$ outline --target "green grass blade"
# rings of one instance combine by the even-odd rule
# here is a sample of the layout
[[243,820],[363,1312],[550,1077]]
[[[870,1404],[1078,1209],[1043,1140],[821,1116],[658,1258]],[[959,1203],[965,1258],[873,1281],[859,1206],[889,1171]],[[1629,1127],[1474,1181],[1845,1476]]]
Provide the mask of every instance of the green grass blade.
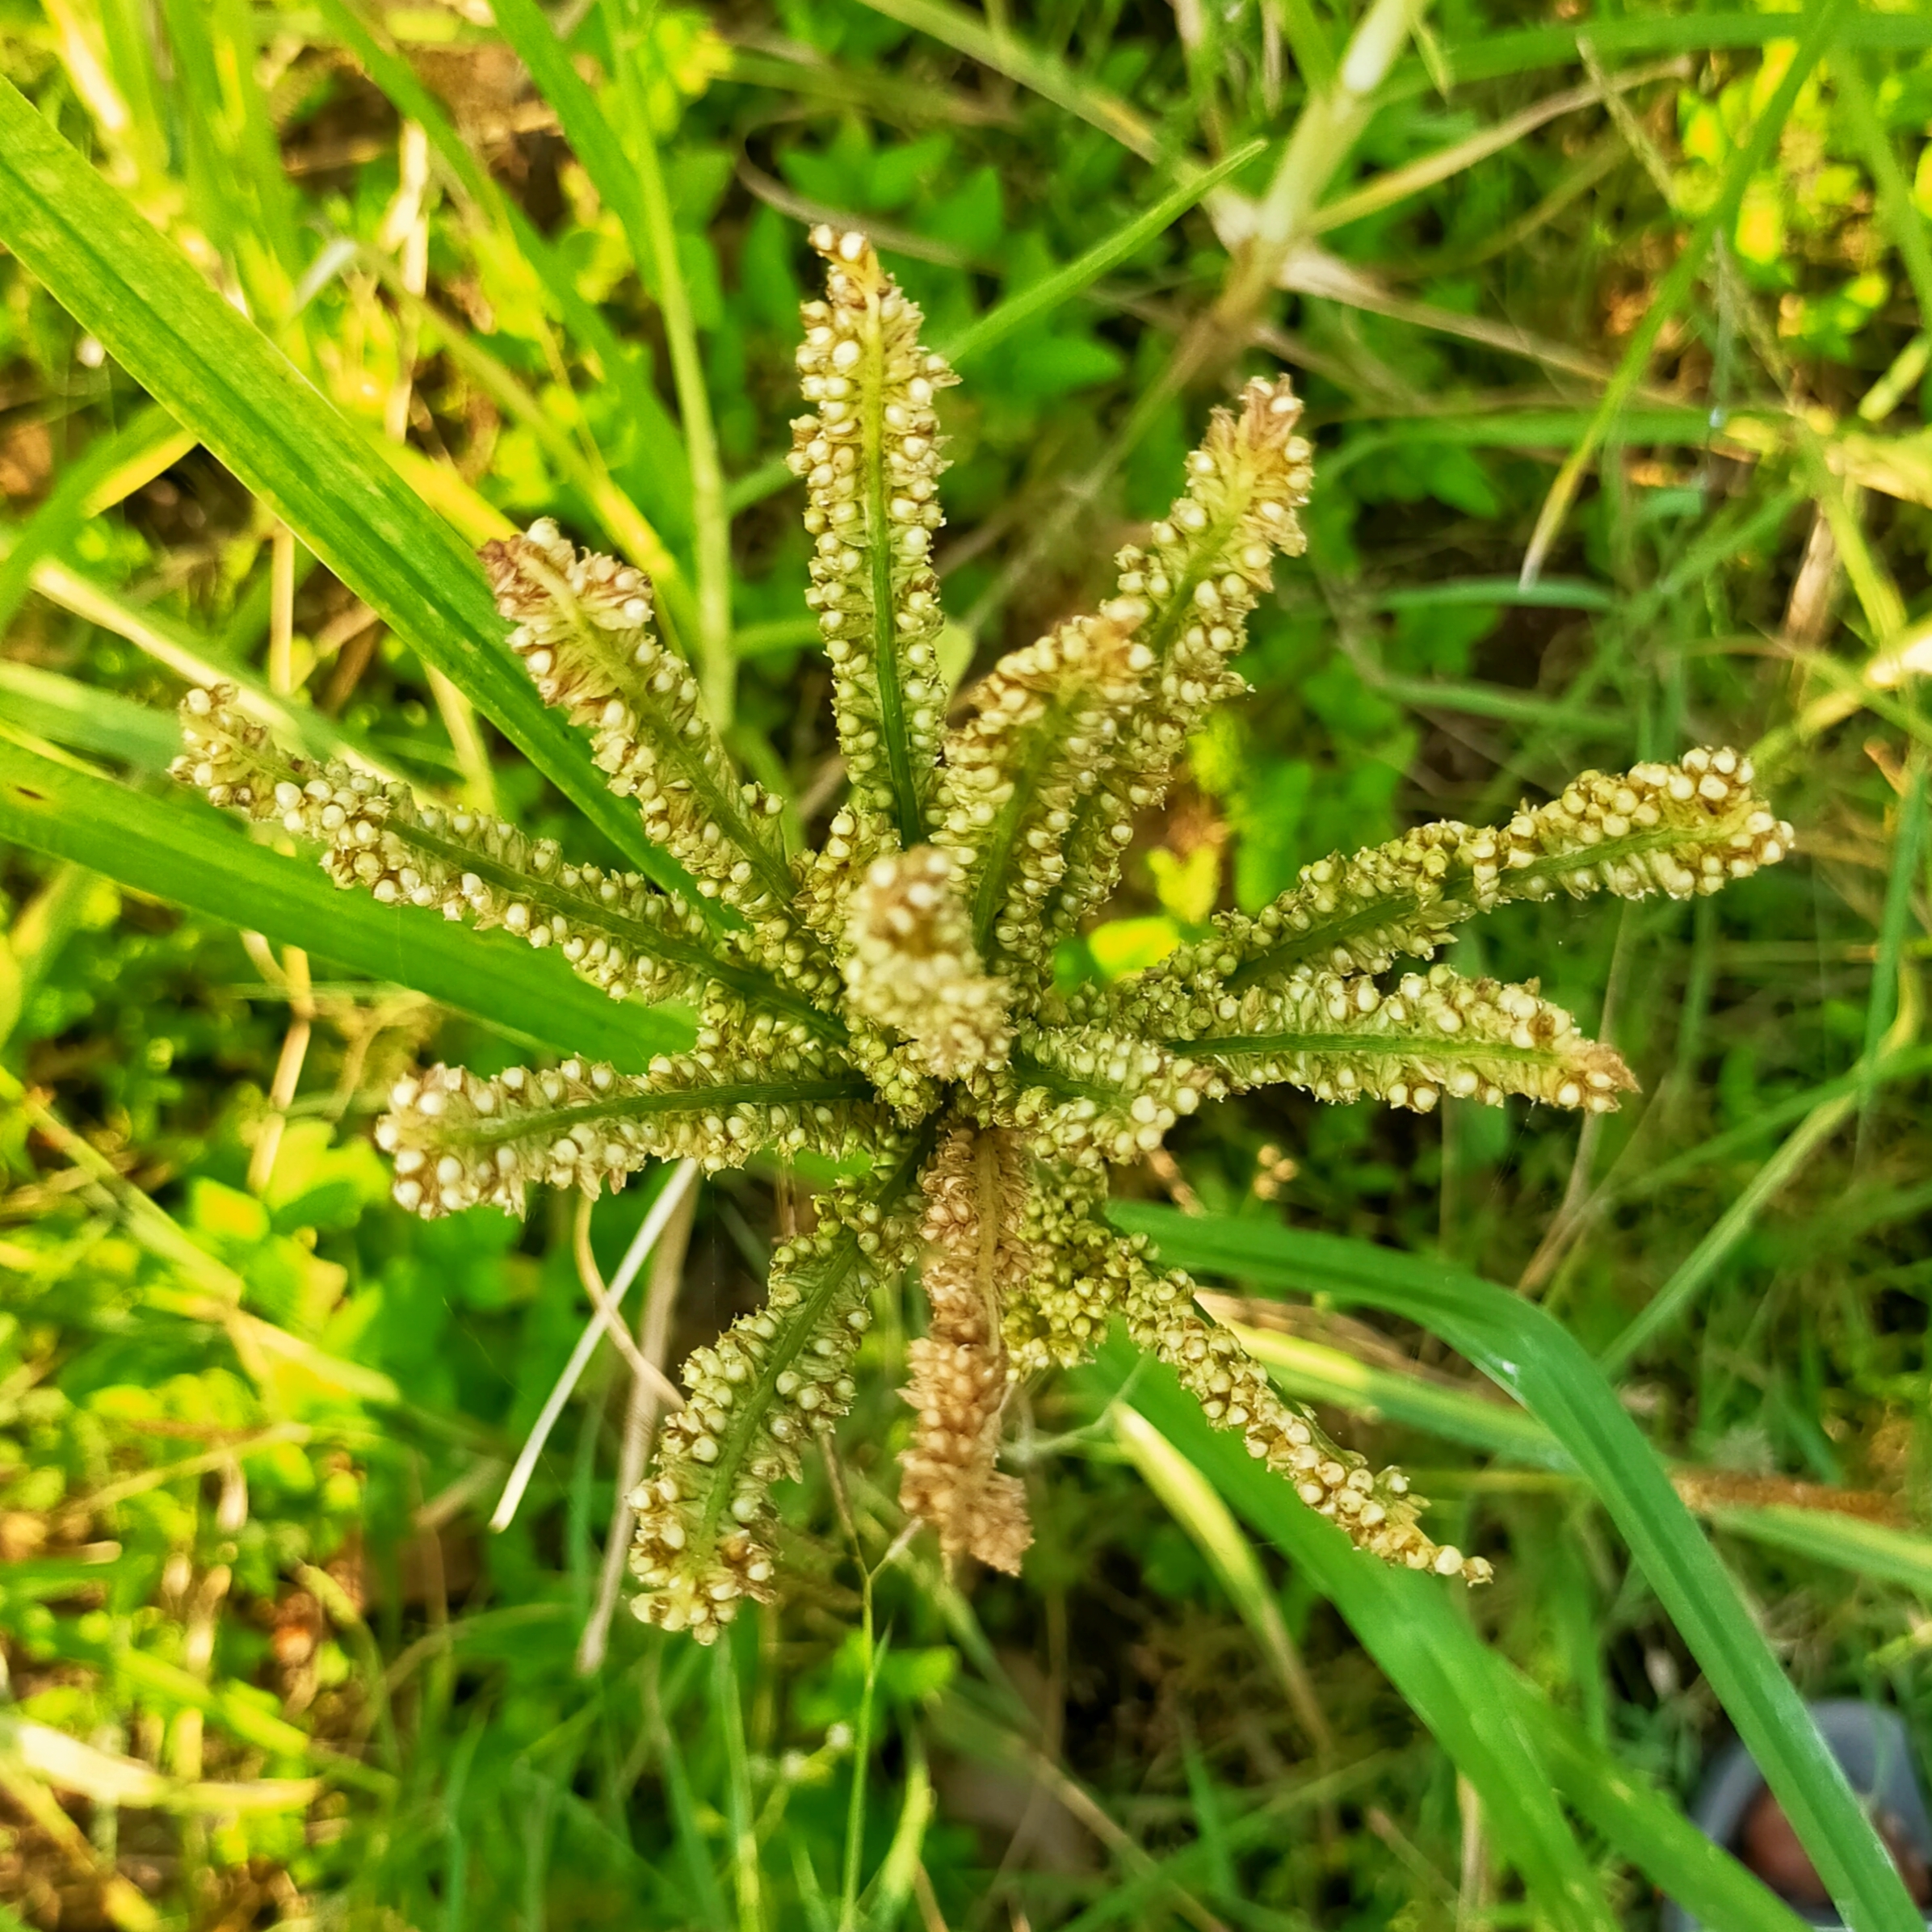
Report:
[[1092,125],[1147,160],[1157,159],[1161,145],[1157,130],[1128,103],[1048,52],[1035,49],[1007,31],[989,26],[985,17],[947,0],[863,0],[874,10],[929,36],[1014,81]]
[[1189,178],[1148,209],[1058,271],[1017,292],[976,320],[951,342],[941,346],[940,352],[956,368],[1036,318],[1079,295],[1162,233],[1214,189],[1265,150],[1266,144],[1258,140],[1237,149],[1215,166]]
[[179,735],[171,715],[29,664],[0,660],[0,720],[61,746],[122,762],[149,775],[160,775],[180,750]]
[[[1300,1400],[1330,1404],[1372,1419],[1384,1419],[1528,1467],[1575,1476],[1575,1464],[1552,1432],[1521,1409],[1363,1361],[1346,1352],[1301,1337],[1245,1325],[1234,1309],[1210,1300],[1211,1311],[1227,1321],[1283,1391]],[[1882,1577],[1924,1593],[1932,1593],[1932,1537],[1855,1517],[1832,1508],[1782,1503],[1740,1504],[1715,1496],[1705,1502],[1697,1472],[1688,1472],[1688,1506],[1726,1532],[1861,1576]]]
[[1898,250],[1918,303],[1922,324],[1932,322],[1932,225],[1920,211],[1888,136],[1884,120],[1872,95],[1863,61],[1853,54],[1833,62],[1832,80],[1846,107],[1846,131],[1858,144],[1878,190],[1877,216]]
[[1455,1266],[1343,1238],[1262,1224],[1184,1216],[1157,1205],[1118,1203],[1114,1212],[1121,1226],[1155,1237],[1170,1264],[1230,1274],[1275,1288],[1321,1289],[1338,1300],[1397,1311],[1439,1335],[1535,1414],[1564,1444],[1610,1513],[1779,1800],[1854,1932],[1923,1932],[1895,1868],[1793,1688],[1771,1655],[1733,1583],[1612,1388],[1575,1338],[1543,1310]]
[[[1615,1922],[1567,1821],[1553,1799],[1534,1735],[1507,1699],[1472,1693],[1472,1686],[1502,1674],[1502,1665],[1449,1609],[1439,1586],[1415,1575],[1358,1560],[1340,1532],[1300,1506],[1285,1483],[1256,1468],[1238,1439],[1216,1434],[1166,1369],[1148,1368],[1134,1380],[1130,1401],[1147,1422],[1199,1468],[1240,1512],[1269,1535],[1349,1617],[1362,1641],[1481,1795],[1495,1841],[1529,1887],[1542,1921],[1564,1928],[1607,1928]],[[1139,1358],[1118,1333],[1100,1353],[1100,1371],[1117,1388],[1126,1382]],[[1348,1573],[1358,1567],[1376,1580],[1367,1584]]]
[[1729,161],[1716,201],[1692,228],[1678,255],[1658,286],[1581,439],[1568,455],[1544,505],[1524,557],[1521,578],[1533,583],[1565,517],[1586,468],[1645,373],[1661,333],[1687,300],[1713,242],[1732,232],[1749,186],[1775,151],[1779,136],[1804,83],[1838,31],[1850,0],[1820,0],[1808,10],[1798,50],[1745,142]]
[[732,575],[730,531],[723,464],[689,287],[675,230],[671,200],[652,120],[651,92],[656,85],[654,61],[645,48],[656,0],[602,0],[631,159],[645,218],[644,229],[629,233],[633,250],[641,242],[649,252],[636,261],[651,271],[683,428],[691,489],[698,611],[694,653],[712,721],[721,731],[730,728],[735,712],[736,672],[730,653]]
[[1334,1404],[1357,1412],[1372,1411],[1399,1424],[1535,1468],[1573,1473],[1575,1466],[1551,1433],[1522,1409],[1362,1361],[1345,1351],[1299,1336],[1247,1326],[1216,1304],[1214,1312],[1233,1328],[1279,1387],[1301,1400]]
[[391,264],[372,252],[363,258],[402,312],[425,330],[425,348],[440,346],[506,415],[535,438],[565,483],[577,489],[614,547],[649,574],[661,597],[682,604],[679,567],[659,532],[610,475],[599,455],[586,452],[553,412],[494,354],[442,309],[408,288]]
[[659,485],[658,493],[643,507],[657,527],[680,541],[689,539],[689,470],[682,435],[602,312],[578,292],[573,273],[527,215],[477,160],[436,99],[419,81],[406,61],[352,10],[346,0],[319,0],[322,19],[400,113],[422,127],[430,144],[481,217],[507,229],[519,253],[551,298],[566,330],[597,356],[604,380],[620,392],[633,431],[649,453],[642,469]]
[[[1467,84],[1578,61],[1577,40],[1586,34],[1598,58],[1606,61],[1619,57],[1730,48],[1758,48],[1792,37],[1793,15],[1751,10],[1697,9],[1674,15],[1654,12],[1495,34],[1443,47],[1443,62],[1457,84]],[[1880,11],[1875,9],[1848,14],[1841,30],[1841,44],[1864,50],[1906,53],[1932,48],[1932,16],[1918,10]],[[1405,69],[1388,90],[1402,99],[1435,90],[1434,78],[1419,61]]]
[[1712,1507],[1710,1520],[1725,1531],[1772,1548],[1784,1550],[1812,1562],[1830,1564],[1868,1579],[1889,1581],[1932,1599],[1932,1541],[1924,1535],[1838,1513],[1774,1503],[1758,1507]]
[[56,132],[12,85],[0,82],[0,239],[131,374],[276,513],[430,665],[445,674],[640,870],[666,885],[687,885],[679,868],[644,837],[636,812],[609,793],[584,749],[542,701],[503,643],[504,630],[476,561],[332,406]]
[[1507,1678],[1536,1730],[1554,1784],[1567,1804],[1637,1868],[1708,1926],[1736,1929],[1736,1932],[1794,1932],[1804,1922],[1754,1875],[1689,1821],[1672,1800],[1594,1742],[1580,1723],[1521,1675],[1510,1671]]
[[901,1810],[893,1833],[867,1899],[864,1920],[873,1932],[896,1932],[911,1900],[926,1835],[935,1808],[935,1799],[924,1754],[916,1732],[907,1730],[905,1741],[907,1760]]
[[[684,425],[686,468],[692,493],[693,522],[698,549],[698,621],[700,676],[713,721],[724,729],[732,720],[733,680],[729,651],[729,519],[708,402],[657,151],[647,128],[638,128],[639,158],[634,161],[536,0],[502,0],[494,10],[497,26],[557,115],[563,133],[600,196],[616,216],[640,273],[655,274]],[[620,49],[620,79],[627,103],[632,102],[628,49]]]
[[44,559],[63,551],[94,511],[92,506],[102,488],[125,471],[148,467],[150,476],[191,447],[194,438],[178,427],[166,412],[151,405],[138,412],[122,429],[100,439],[61,469],[49,495],[12,536],[11,546],[0,563],[0,633],[10,628],[29,590],[35,567]]
[[[1480,1640],[1434,1580],[1363,1559],[1337,1530],[1300,1505],[1286,1485],[1257,1465],[1235,1438],[1211,1428],[1166,1368],[1147,1368],[1117,1333],[1101,1350],[1098,1375],[1211,1481],[1239,1514],[1280,1549],[1336,1605],[1385,1674],[1481,1793],[1489,1822],[1512,1858],[1519,1855],[1505,1834],[1529,1833],[1535,1863],[1519,1866],[1542,1908],[1537,1923],[1600,1922],[1607,1909],[1547,1786],[1553,1787],[1625,1857],[1708,1923],[1744,1932],[1795,1932],[1800,1921],[1758,1881],[1688,1821],[1670,1801],[1594,1744],[1582,1728]],[[1515,1781],[1535,1777],[1533,1790]]]
[[657,1757],[680,1858],[687,1883],[699,1906],[702,1926],[724,1932],[730,1922],[728,1909],[699,1823],[691,1778],[674,1731],[668,1722],[657,1725]]
[[256,316],[271,326],[279,321],[297,273],[296,233],[289,188],[255,87],[253,36],[248,33],[246,55],[237,47],[234,0],[162,0],[161,12],[176,105],[189,217],[221,250]]
[[316,864],[257,846],[212,813],[185,800],[163,800],[48,760],[15,746],[0,744],[0,838],[82,865],[126,885],[226,924],[242,923],[337,964],[420,992],[524,1043],[592,1056],[638,1071],[657,1052],[678,1051],[688,1044],[689,1029],[666,1014],[611,1002],[554,961],[500,934],[485,934],[334,887]]
[[1598,1362],[1605,1375],[1617,1375],[1686,1310],[1756,1221],[1766,1204],[1838,1130],[1853,1111],[1856,1095],[1848,1091],[1817,1106],[1761,1166],[1721,1216],[1640,1312],[1602,1352]]
[[716,1643],[712,1655],[713,1720],[723,1742],[727,1771],[727,1816],[739,1932],[761,1932],[765,1924],[759,1849],[754,1830],[750,1771],[737,1666],[731,1641]]
[[1858,1100],[1858,1146],[1862,1154],[1877,1094],[1876,1070],[1883,1056],[1885,1036],[1897,1015],[1900,987],[1899,972],[1915,889],[1922,884],[1921,856],[1926,830],[1927,766],[1923,754],[1916,753],[1908,759],[1906,789],[1900,803],[1891,869],[1881,917],[1860,1062],[1862,1081]]
[[1280,1683],[1308,1740],[1320,1750],[1331,1741],[1307,1671],[1251,1546],[1241,1534],[1222,1499],[1194,1465],[1135,1410],[1123,1406],[1114,1412],[1115,1432],[1125,1453],[1177,1522],[1204,1556]]
[[[278,695],[256,671],[225,659],[218,645],[153,607],[138,605],[121,592],[61,561],[44,558],[31,573],[32,588],[57,607],[132,644],[145,654],[189,684],[231,683],[242,693],[241,708],[318,759],[351,756],[380,777],[395,778],[401,774],[364,741],[322,713]],[[0,556],[6,555],[4,535],[0,535]],[[66,743],[56,731],[47,734]],[[178,737],[171,720],[163,720]]]

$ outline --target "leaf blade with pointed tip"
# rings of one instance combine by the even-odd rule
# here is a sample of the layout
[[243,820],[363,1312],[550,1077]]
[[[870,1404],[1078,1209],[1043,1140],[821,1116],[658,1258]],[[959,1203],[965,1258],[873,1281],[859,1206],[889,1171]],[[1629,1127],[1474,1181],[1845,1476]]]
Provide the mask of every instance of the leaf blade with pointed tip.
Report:
[[1096,1373],[1206,1476],[1254,1530],[1276,1544],[1344,1615],[1382,1670],[1484,1797],[1487,1818],[1506,1855],[1518,1861],[1549,1922],[1596,1922],[1603,1902],[1547,1788],[1529,1789],[1527,1766],[1640,1869],[1707,1923],[1747,1932],[1797,1932],[1796,1915],[1687,1820],[1666,1797],[1594,1742],[1577,1723],[1485,1644],[1433,1580],[1363,1559],[1335,1529],[1300,1506],[1283,1484],[1249,1457],[1238,1439],[1212,1429],[1166,1370],[1142,1367],[1122,1336],[1102,1349]]
[[645,838],[634,813],[608,792],[584,749],[542,703],[502,643],[505,631],[476,560],[271,341],[209,288],[182,256],[44,120],[12,85],[0,80],[0,239],[136,380],[261,498],[426,662],[453,682],[639,870],[671,888],[689,886],[680,869]]
[[410,988],[521,1040],[641,1070],[653,1055],[689,1045],[689,1031],[667,1014],[612,1002],[577,979],[562,964],[501,934],[481,934],[412,909],[382,906],[363,893],[339,891],[313,863],[284,857],[238,835],[201,807],[162,800],[0,741],[0,838],[77,863],[124,884],[225,923],[241,924],[379,980]]
[[1913,1932],[1922,1927],[1891,1860],[1791,1685],[1777,1664],[1730,1577],[1602,1372],[1569,1332],[1536,1305],[1452,1266],[1356,1241],[1254,1221],[1190,1216],[1146,1203],[1115,1203],[1111,1216],[1124,1229],[1153,1237],[1170,1265],[1235,1275],[1262,1286],[1328,1292],[1340,1301],[1393,1309],[1442,1337],[1541,1420],[1560,1440],[1603,1502],[1779,1799],[1831,1893],[1858,1932]]

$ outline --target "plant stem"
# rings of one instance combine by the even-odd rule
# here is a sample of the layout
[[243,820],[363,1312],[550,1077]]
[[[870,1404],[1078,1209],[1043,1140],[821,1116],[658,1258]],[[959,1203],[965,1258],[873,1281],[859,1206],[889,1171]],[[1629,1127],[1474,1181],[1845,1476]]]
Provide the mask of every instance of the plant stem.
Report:
[[674,224],[649,108],[642,66],[652,8],[637,0],[607,0],[606,9],[629,134],[628,149],[636,165],[648,247],[666,337],[690,467],[698,611],[697,669],[712,724],[721,732],[729,728],[735,710],[735,670],[731,646],[730,522],[721,460],[687,288],[678,258]]
[[1244,325],[1259,309],[1296,242],[1310,231],[1320,198],[1347,158],[1371,116],[1373,93],[1381,86],[1427,0],[1375,0],[1354,35],[1332,85],[1311,99],[1300,117],[1266,194],[1257,208],[1254,233],[1219,303],[1219,317],[1225,326]]
[[764,1923],[758,1841],[754,1829],[750,1768],[733,1647],[728,1632],[714,1649],[714,1693],[727,1758],[729,1827],[731,1838],[738,1921],[741,1932],[759,1932]]

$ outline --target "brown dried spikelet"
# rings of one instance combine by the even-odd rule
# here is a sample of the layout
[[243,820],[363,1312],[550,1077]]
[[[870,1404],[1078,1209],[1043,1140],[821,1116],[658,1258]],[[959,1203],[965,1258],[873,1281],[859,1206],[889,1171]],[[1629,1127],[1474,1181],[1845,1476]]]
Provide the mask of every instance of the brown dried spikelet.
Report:
[[1031,1262],[1018,1229],[1026,1195],[1022,1153],[1012,1136],[962,1126],[948,1134],[925,1173],[922,1277],[930,1311],[929,1333],[908,1346],[910,1384],[903,1393],[918,1416],[913,1443],[902,1455],[901,1505],[909,1516],[933,1525],[948,1565],[966,1554],[1008,1573],[1016,1573],[1032,1536],[1021,1483],[994,1468],[1010,1376],[1002,1332],[1003,1295],[1026,1278]]

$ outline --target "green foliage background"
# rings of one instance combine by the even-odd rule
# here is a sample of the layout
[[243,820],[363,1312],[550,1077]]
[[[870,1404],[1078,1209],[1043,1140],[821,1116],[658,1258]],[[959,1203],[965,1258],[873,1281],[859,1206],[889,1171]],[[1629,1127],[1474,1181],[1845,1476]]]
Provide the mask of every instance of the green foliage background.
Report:
[[[0,65],[114,190],[341,412],[253,494],[19,262],[0,263],[0,1925],[1261,1926],[1653,1922],[1660,1886],[1713,1924],[1795,1922],[1682,1825],[1705,1756],[1775,1675],[1931,1721],[1920,961],[1931,944],[1917,672],[1932,664],[1932,27],[1916,10],[1416,9],[1371,97],[1344,86],[1360,21],[1328,0],[787,0],[769,7],[4,0]],[[792,1496],[802,1578],[710,1656],[620,1615],[594,1671],[576,1667],[594,1601],[627,1374],[608,1350],[556,1435],[511,1528],[483,1528],[502,1475],[586,1320],[566,1204],[423,1224],[389,1206],[365,1124],[419,1053],[489,1068],[615,1023],[504,955],[500,979],[312,894],[159,783],[171,704],[212,669],[279,708],[304,742],[341,742],[574,842],[565,733],[516,757],[520,682],[460,552],[542,512],[657,570],[662,601],[734,709],[733,748],[806,821],[834,795],[825,678],[784,468],[801,222],[863,225],[963,368],[948,401],[947,646],[962,678],[1090,598],[1114,548],[1166,504],[1208,405],[1252,370],[1285,363],[1304,388],[1318,444],[1306,562],[1279,570],[1243,665],[1254,696],[1191,750],[1190,773],[1129,868],[1132,902],[1063,961],[1070,977],[1157,957],[1224,905],[1264,904],[1299,867],[1423,817],[1503,815],[1581,766],[1754,746],[1800,855],[1695,907],[1513,908],[1456,956],[1506,978],[1539,976],[1591,1030],[1615,1040],[1646,1090],[1621,1116],[1576,1123],[1451,1104],[1428,1121],[1289,1099],[1233,1102],[1184,1136],[1128,1212],[1173,1258],[1250,1300],[1238,1312],[1346,1441],[1415,1472],[1437,1531],[1497,1562],[1493,1590],[1466,1601],[1339,1554],[1287,1497],[1111,1355],[1085,1378],[1027,1392],[1014,1465],[1026,1472],[1040,1537],[1018,1581],[944,1575],[923,1545],[897,1547],[893,1456],[906,1425],[888,1393],[918,1305],[890,1297],[868,1342],[840,1497],[816,1474]],[[687,1260],[674,1352],[708,1338],[755,1294],[787,1177],[755,1170],[708,1186]],[[1910,1924],[1786,1714],[1791,1793],[1814,1794],[1853,1923]],[[1241,208],[1314,156],[1280,282],[1244,285]],[[1656,1458],[1708,1530],[1747,1613],[1685,1539]],[[649,1186],[597,1211],[592,1239],[607,1274]],[[98,229],[101,276],[139,279],[136,242]],[[19,176],[0,194],[0,236],[26,257]],[[314,1010],[292,1090],[275,1098],[293,1017]],[[1203,198],[1203,164],[1262,144]],[[262,409],[260,449],[311,405]]]

